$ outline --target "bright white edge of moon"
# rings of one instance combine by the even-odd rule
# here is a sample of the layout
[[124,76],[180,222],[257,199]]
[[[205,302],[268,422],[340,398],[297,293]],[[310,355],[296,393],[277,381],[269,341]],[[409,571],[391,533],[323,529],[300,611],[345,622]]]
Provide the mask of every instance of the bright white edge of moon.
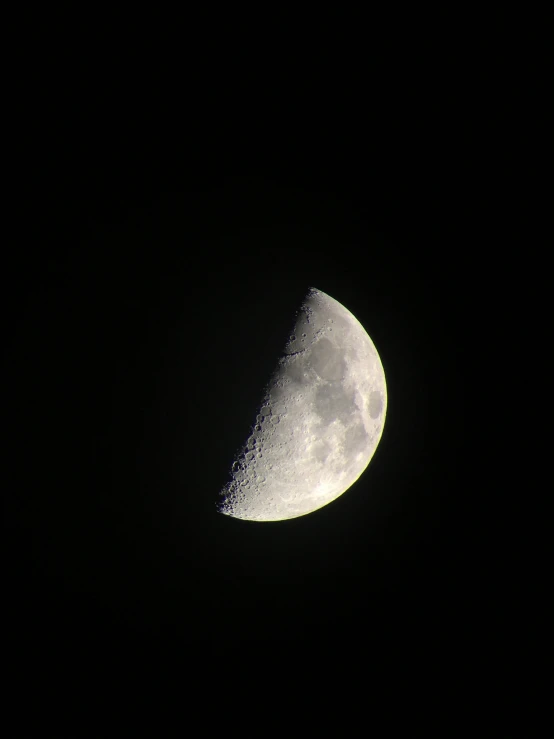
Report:
[[241,519],[262,522],[287,520],[311,513],[338,498],[361,476],[373,456],[382,435],[386,412],[387,398],[384,370],[375,346],[360,322],[340,303],[321,291],[311,287],[297,315],[295,325],[274,373],[265,389],[251,433],[232,465],[230,482],[221,490],[218,512]]

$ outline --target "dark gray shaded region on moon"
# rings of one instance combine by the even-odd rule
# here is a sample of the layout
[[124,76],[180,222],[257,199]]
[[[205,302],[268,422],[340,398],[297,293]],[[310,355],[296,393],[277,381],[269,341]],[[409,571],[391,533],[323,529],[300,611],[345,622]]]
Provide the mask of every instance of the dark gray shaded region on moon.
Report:
[[381,393],[378,391],[371,391],[369,398],[369,414],[372,419],[377,419],[380,415],[383,409],[383,399]]
[[355,401],[355,392],[344,388],[340,383],[336,382],[321,386],[316,390],[315,397],[314,410],[318,417],[327,425],[335,420],[339,420],[346,421],[358,410]]

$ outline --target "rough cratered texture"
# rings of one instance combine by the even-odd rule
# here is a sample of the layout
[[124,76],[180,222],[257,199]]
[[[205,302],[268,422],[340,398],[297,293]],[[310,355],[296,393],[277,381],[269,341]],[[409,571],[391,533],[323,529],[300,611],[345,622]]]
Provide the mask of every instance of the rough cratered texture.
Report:
[[386,388],[383,367],[371,339],[356,318],[336,300],[316,289],[311,289],[299,311],[294,329],[265,392],[251,435],[233,464],[231,480],[222,491],[218,508],[222,513],[242,519],[257,521],[277,521],[298,517],[318,509],[340,496],[356,481],[368,465],[381,437],[386,410]]

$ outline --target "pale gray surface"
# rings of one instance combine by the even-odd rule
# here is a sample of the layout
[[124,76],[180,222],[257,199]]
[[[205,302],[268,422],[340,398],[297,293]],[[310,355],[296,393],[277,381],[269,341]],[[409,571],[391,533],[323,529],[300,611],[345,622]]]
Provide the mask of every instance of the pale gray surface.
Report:
[[340,496],[358,479],[369,463],[381,438],[386,412],[387,397],[384,371],[373,342],[356,318],[341,303],[312,287],[298,313],[296,324],[275,372],[266,389],[252,433],[233,464],[231,479],[222,492],[220,512],[237,518],[258,521],[276,521],[294,518],[315,511]]

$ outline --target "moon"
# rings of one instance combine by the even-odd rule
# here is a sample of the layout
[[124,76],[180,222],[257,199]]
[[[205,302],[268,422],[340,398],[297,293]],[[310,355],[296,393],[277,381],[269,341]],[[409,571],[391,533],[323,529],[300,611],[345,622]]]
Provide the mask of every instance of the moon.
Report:
[[266,388],[250,435],[233,462],[229,481],[220,493],[217,509],[220,513],[244,520],[266,522],[287,520],[311,513],[337,499],[361,476],[374,454],[382,435],[387,405],[387,394],[384,370],[375,346],[362,325],[341,303],[319,290],[311,287],[298,312],[293,331]]

